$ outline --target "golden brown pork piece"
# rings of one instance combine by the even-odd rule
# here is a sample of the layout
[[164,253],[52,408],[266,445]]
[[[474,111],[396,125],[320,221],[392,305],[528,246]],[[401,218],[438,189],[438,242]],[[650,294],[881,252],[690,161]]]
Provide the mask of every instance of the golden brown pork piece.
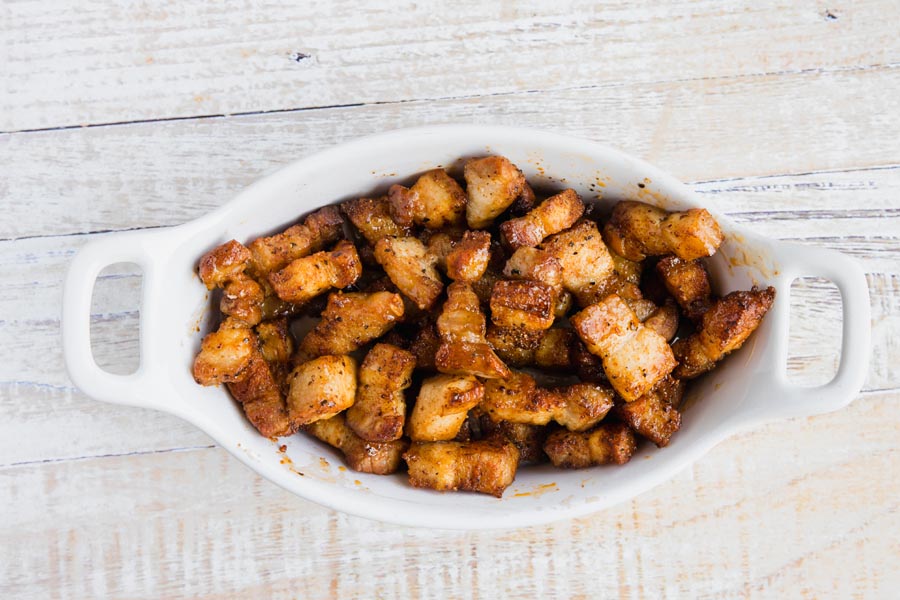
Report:
[[201,259],[199,265],[199,275],[202,282],[206,285],[207,289],[224,286],[226,282],[242,274],[249,264],[251,253],[247,248],[235,240],[231,240],[206,253]]
[[506,421],[494,422],[487,414],[479,414],[478,419],[478,427],[483,439],[491,438],[499,435],[514,444],[519,451],[519,465],[533,464],[546,461],[546,457],[543,451],[543,445],[547,435],[547,427],[522,423],[515,423]]
[[468,201],[466,207],[466,218],[470,229],[484,229],[491,225],[495,218],[505,211],[522,193],[526,182],[522,172],[506,158],[499,156],[489,156],[483,158],[467,160],[464,167],[464,177],[466,181]]
[[607,387],[594,384],[581,383],[559,388],[547,389],[539,388],[533,378],[526,374],[513,372],[511,376],[503,380],[490,380],[485,383],[484,399],[481,404],[481,409],[495,421],[506,421],[536,425],[545,425],[552,420],[571,430],[580,431],[586,430],[602,420],[613,406],[613,391]]
[[670,213],[648,204],[634,201],[622,201],[615,205],[609,220],[604,229],[604,239],[613,251],[630,260],[640,261],[649,256],[657,256],[672,253],[685,261],[713,255],[724,239],[723,233],[715,220],[706,209],[693,209],[683,212]]
[[295,344],[292,334],[290,333],[288,319],[283,317],[259,323],[256,327],[259,343],[259,347],[263,357],[268,362],[288,362],[293,354]]
[[703,314],[698,331],[689,337],[680,339],[673,345],[674,353],[680,364],[674,373],[676,377],[683,379],[691,379],[712,369],[718,361],[731,352],[740,348],[761,322],[763,318],[774,302],[775,290],[772,286],[764,290],[739,291],[733,292],[714,302],[708,311]]
[[553,290],[554,296],[553,316],[560,317],[566,314],[571,305],[571,294],[563,289],[562,278],[562,265],[555,257],[548,252],[536,248],[524,247],[515,251],[505,264],[503,274],[508,278],[514,280],[534,280],[547,285]]
[[436,269],[437,258],[429,252],[421,241],[413,237],[387,237],[378,241],[375,247],[375,257],[396,287],[422,310],[430,308],[443,290],[443,283]]
[[446,270],[448,278],[458,281],[470,282],[480,279],[487,268],[490,258],[491,235],[485,231],[466,231],[461,240],[457,242],[446,256]]
[[263,277],[269,273],[280,270],[295,260],[321,250],[328,244],[338,240],[343,236],[343,221],[337,206],[326,206],[308,215],[301,224],[295,225],[276,235],[258,238],[247,246],[252,255],[252,270],[255,276]]
[[638,261],[633,261],[621,256],[614,252],[610,251],[610,255],[612,259],[615,272],[619,279],[625,282],[636,285],[640,285],[643,268],[643,264]]
[[518,366],[525,366],[532,365],[535,361],[535,354],[540,344],[545,332],[540,330],[528,330],[516,327],[501,327],[491,324],[487,330],[486,339],[496,353],[507,365]]
[[304,427],[305,431],[322,441],[338,449],[343,453],[348,466],[355,471],[380,475],[387,475],[395,472],[400,468],[403,452],[408,448],[408,443],[404,440],[399,440],[387,442],[373,442],[364,440],[355,434],[346,423],[344,415],[340,414],[330,418],[319,420]]
[[561,429],[550,434],[544,444],[544,451],[557,468],[582,468],[613,463],[620,465],[628,462],[636,449],[636,440],[633,432],[623,423],[605,423],[590,431],[584,432],[574,432]]
[[635,314],[619,296],[611,294],[599,303],[590,306],[572,317],[571,322],[574,328],[590,352],[600,357],[604,371],[614,389],[627,401],[632,401],[647,393],[659,381],[673,370],[677,364],[671,349],[663,337],[640,322]]
[[655,331],[670,343],[675,336],[679,326],[679,313],[677,308],[672,300],[668,299],[665,304],[656,308],[643,322],[645,326]]
[[596,224],[591,221],[583,220],[571,228],[553,236],[543,242],[540,247],[555,257],[562,266],[562,286],[574,295],[580,306],[588,306],[604,296],[606,288],[616,280],[613,260],[603,241]]
[[404,314],[403,301],[399,294],[387,292],[362,293],[358,292],[352,293],[334,292],[329,297],[327,306],[322,313],[320,322],[303,338],[298,349],[298,358],[301,362],[316,357],[329,354],[346,354],[354,351],[384,334],[394,326]]
[[342,240],[330,251],[324,251],[294,260],[281,270],[269,274],[268,279],[278,296],[285,301],[298,304],[306,302],[331,288],[344,288],[355,282],[362,275],[362,266],[355,247],[350,241]]
[[579,379],[584,382],[608,384],[608,379],[603,369],[601,359],[590,352],[585,344],[581,341],[576,332],[575,339],[570,348],[570,355],[573,368]]
[[434,230],[449,226],[454,227],[462,224],[466,206],[466,195],[460,185],[442,169],[434,169],[421,175],[411,189],[396,184],[389,189],[389,198],[391,215],[396,222],[404,226],[421,225]]
[[252,326],[257,324],[263,319],[263,304],[265,297],[264,291],[257,282],[244,273],[239,273],[225,283],[220,304],[220,309],[222,313]]
[[208,333],[202,341],[200,351],[195,358],[193,365],[193,375],[198,384],[207,386],[236,381],[242,377],[251,360],[257,345],[256,336],[247,325],[233,318],[226,318],[215,332]]
[[567,189],[545,200],[523,217],[507,220],[500,225],[501,234],[505,243],[513,250],[523,247],[534,247],[541,243],[546,237],[560,232],[572,226],[583,215],[585,207],[575,190]]
[[500,437],[474,442],[414,442],[403,456],[408,465],[411,486],[443,491],[463,490],[490,494],[499,498],[514,479],[518,464],[519,452],[514,444]]
[[432,371],[436,370],[435,357],[441,343],[440,337],[433,321],[425,320],[415,334],[409,349],[416,356],[416,368],[426,370]]
[[311,360],[295,367],[289,376],[290,390],[287,399],[288,413],[291,423],[296,426],[303,425],[331,417],[350,407],[354,403],[357,384],[356,362],[352,357],[328,355]]
[[469,410],[480,403],[484,395],[484,387],[474,376],[438,375],[424,380],[407,424],[407,434],[413,441],[438,441],[451,440],[456,436],[466,419]]
[[686,261],[672,255],[661,258],[655,267],[666,289],[670,293],[689,319],[696,322],[707,311],[712,302],[710,281],[705,265],[699,260]]
[[573,346],[576,342],[580,343],[574,330],[566,328],[551,328],[544,333],[534,353],[532,365],[546,369],[567,371],[574,368]]
[[293,434],[297,428],[290,422],[282,389],[274,374],[272,367],[256,349],[240,380],[227,383],[228,388],[234,398],[240,403],[247,418],[254,427],[265,437],[278,437]]
[[536,204],[536,197],[532,187],[525,180],[522,191],[511,206],[510,209],[510,213],[516,217],[523,216],[533,209]]
[[355,403],[346,412],[348,426],[359,436],[367,441],[387,442],[399,439],[402,435],[406,416],[406,406],[404,390],[410,386],[412,374],[416,360],[412,353],[392,345],[379,343],[370,350],[361,364],[358,375],[358,384]]
[[390,203],[386,197],[379,198],[361,198],[342,202],[341,209],[354,226],[371,245],[375,245],[381,239],[387,237],[402,237],[410,234],[410,227],[399,225],[392,217],[390,211]]
[[468,284],[461,282],[454,282],[447,288],[448,296],[437,322],[437,328],[442,342],[435,357],[436,368],[442,373],[470,375],[474,375],[485,378],[503,378],[510,372],[485,339],[486,322],[477,297]]
[[681,426],[681,414],[678,409],[684,390],[684,382],[668,375],[652,390],[635,401],[622,404],[616,407],[616,415],[638,433],[660,447],[667,446],[672,436]]
[[539,281],[525,280],[503,280],[497,282],[493,288],[490,303],[492,321],[497,327],[516,328],[532,331],[540,331],[548,329],[554,323],[555,294],[553,288]]

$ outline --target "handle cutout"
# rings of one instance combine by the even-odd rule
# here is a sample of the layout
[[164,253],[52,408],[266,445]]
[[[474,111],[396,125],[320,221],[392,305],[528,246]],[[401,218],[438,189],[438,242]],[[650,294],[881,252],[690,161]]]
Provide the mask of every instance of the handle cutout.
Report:
[[90,331],[91,351],[98,367],[108,373],[116,375],[129,375],[136,372],[140,364],[140,336],[139,329],[143,274],[141,267],[135,263],[119,262],[105,267],[95,280],[91,302]]
[[841,358],[842,336],[842,300],[839,288],[828,279],[819,277],[800,277],[793,280],[790,287],[790,321],[787,366],[787,377],[790,384],[799,387],[817,387],[829,383],[836,375]]

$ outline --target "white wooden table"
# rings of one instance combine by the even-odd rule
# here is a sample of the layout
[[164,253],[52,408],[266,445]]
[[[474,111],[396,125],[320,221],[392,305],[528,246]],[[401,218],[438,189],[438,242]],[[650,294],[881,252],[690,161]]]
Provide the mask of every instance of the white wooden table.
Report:
[[[378,1],[300,4],[290,9],[264,2],[183,3],[56,2],[9,0],[0,5],[0,348],[0,597],[495,597],[517,593],[530,597],[897,597],[900,585],[900,18],[896,0],[784,0],[671,2],[459,2],[388,8]],[[59,337],[61,282],[70,259],[82,244],[111,232],[179,224],[219,206],[251,181],[298,157],[361,135],[398,127],[441,122],[507,123],[551,129],[604,141],[661,165],[721,205],[732,218],[770,236],[837,249],[860,260],[868,274],[873,316],[871,368],[864,390],[848,409],[829,415],[783,422],[730,439],[676,479],[625,504],[584,519],[518,531],[465,533],[404,529],[338,514],[292,496],[256,476],[191,426],[164,414],[97,403],[74,389],[64,370]],[[802,280],[795,284],[791,374],[807,384],[828,381],[839,356],[839,296],[826,280]],[[122,265],[106,271],[95,289],[93,327],[97,360],[111,371],[126,372],[137,363],[139,273]]]

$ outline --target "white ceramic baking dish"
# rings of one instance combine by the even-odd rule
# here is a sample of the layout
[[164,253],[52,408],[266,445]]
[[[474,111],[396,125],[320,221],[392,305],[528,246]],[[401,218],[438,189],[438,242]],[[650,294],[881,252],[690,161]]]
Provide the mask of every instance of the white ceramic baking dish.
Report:
[[[401,130],[359,139],[300,160],[255,183],[217,211],[182,226],[104,236],[86,245],[72,262],[65,285],[62,325],[65,358],[72,381],[87,394],[102,401],[164,410],[192,423],[256,472],[301,497],[344,512],[398,524],[444,528],[499,528],[532,525],[593,512],[641,493],[694,462],[716,444],[736,432],[772,420],[835,410],[848,404],[860,390],[867,370],[870,334],[870,311],[866,279],[856,262],[837,252],[769,240],[732,223],[705,198],[703,204],[689,188],[650,164],[596,142],[540,131],[506,127],[449,125]],[[442,493],[410,488],[404,474],[384,477],[347,471],[336,451],[301,434],[273,442],[258,435],[224,388],[201,388],[191,378],[191,364],[210,317],[210,299],[195,272],[200,255],[231,238],[244,242],[291,225],[301,215],[321,205],[372,193],[436,165],[457,166],[460,158],[494,153],[508,156],[537,185],[572,187],[586,199],[600,198],[600,204],[622,199],[638,199],[672,210],[703,205],[716,215],[727,235],[726,242],[709,262],[719,293],[769,284],[778,289],[775,305],[750,341],[692,389],[682,428],[665,450],[644,443],[627,466],[564,471],[547,466],[523,469],[501,499],[476,494]],[[843,335],[839,370],[831,383],[814,389],[791,387],[786,377],[791,282],[802,275],[828,278],[839,287],[843,303]],[[100,369],[92,358],[89,327],[92,290],[96,276],[105,266],[121,262],[135,263],[143,269],[140,334],[140,368],[129,376],[114,375]]]

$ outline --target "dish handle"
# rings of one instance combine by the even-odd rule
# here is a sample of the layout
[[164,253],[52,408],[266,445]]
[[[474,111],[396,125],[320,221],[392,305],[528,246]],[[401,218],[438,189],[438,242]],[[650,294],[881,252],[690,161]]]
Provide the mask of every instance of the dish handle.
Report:
[[[836,410],[849,404],[861,389],[867,376],[871,343],[871,312],[867,281],[863,270],[857,261],[837,251],[789,243],[778,243],[776,252],[783,269],[780,275],[777,302],[783,305],[775,325],[775,334],[778,340],[774,359],[777,364],[778,383],[767,401],[773,404],[768,408],[780,417],[806,416]],[[839,366],[833,379],[824,385],[813,387],[803,387],[790,384],[787,379],[787,353],[789,341],[790,291],[792,282],[798,277],[820,277],[832,281],[840,291],[842,305],[842,335]]]

